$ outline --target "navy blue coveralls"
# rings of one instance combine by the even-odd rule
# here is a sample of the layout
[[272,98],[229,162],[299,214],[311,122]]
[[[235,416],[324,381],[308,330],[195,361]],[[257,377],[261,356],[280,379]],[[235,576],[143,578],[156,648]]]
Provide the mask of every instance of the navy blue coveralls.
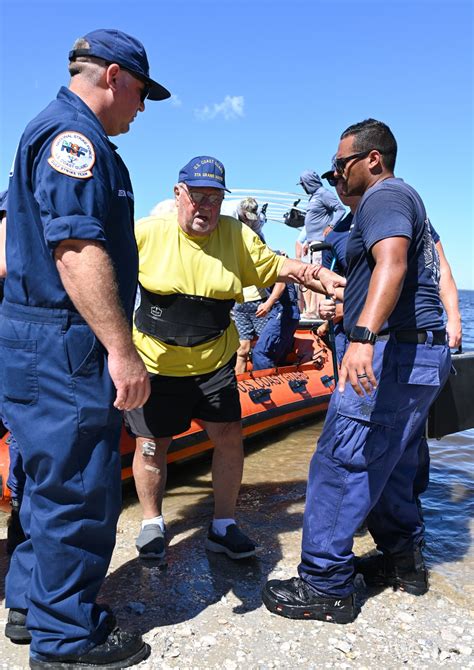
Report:
[[119,293],[126,315],[131,318],[137,282],[138,256],[133,230],[133,193],[127,169],[94,113],[78,96],[62,87],[56,99],[27,126],[19,145],[9,186],[7,257],[8,273],[0,323],[0,391],[1,409],[19,443],[27,480],[20,515],[27,540],[14,551],[6,583],[6,607],[28,609],[27,625],[32,635],[31,656],[40,660],[45,656],[78,655],[102,642],[106,634],[106,612],[94,602],[108,568],[114,544],[121,499],[119,442],[121,415],[113,406],[115,391],[108,372],[106,352],[82,317],[78,314],[63,287],[54,260],[54,250],[61,241],[74,238],[101,242],[111,257],[116,273]]
[[299,324],[298,296],[294,284],[289,283],[285,288],[279,299],[274,305],[260,334],[252,353],[253,370],[271,368],[281,364],[292,347],[294,334]]
[[[332,396],[323,430],[310,466],[303,526],[302,556],[298,572],[321,595],[345,598],[354,591],[353,536],[366,517],[369,530],[379,549],[392,555],[409,554],[422,542],[424,528],[415,497],[413,487],[418,465],[418,451],[429,408],[450,372],[450,354],[443,331],[442,310],[438,292],[438,264],[429,222],[419,195],[401,180],[393,178],[378,183],[365,193],[356,212],[347,247],[348,270],[344,304],[344,324],[347,334],[356,323],[366,299],[368,285],[374,265],[370,250],[377,241],[388,237],[401,236],[410,239],[407,271],[400,298],[374,347],[373,368],[378,384],[376,391],[359,398],[348,381],[343,394],[336,390]],[[411,341],[401,341],[402,333]]]

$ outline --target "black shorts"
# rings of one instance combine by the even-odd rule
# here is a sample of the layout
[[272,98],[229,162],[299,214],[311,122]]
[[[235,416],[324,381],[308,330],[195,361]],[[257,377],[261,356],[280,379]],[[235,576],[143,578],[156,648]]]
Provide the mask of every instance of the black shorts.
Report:
[[215,371],[203,375],[180,377],[150,374],[151,392],[149,399],[143,407],[124,413],[126,426],[136,437],[170,437],[184,432],[190,427],[192,419],[214,422],[232,422],[241,420],[241,411],[240,400],[234,368],[236,359],[235,354],[228,363]]

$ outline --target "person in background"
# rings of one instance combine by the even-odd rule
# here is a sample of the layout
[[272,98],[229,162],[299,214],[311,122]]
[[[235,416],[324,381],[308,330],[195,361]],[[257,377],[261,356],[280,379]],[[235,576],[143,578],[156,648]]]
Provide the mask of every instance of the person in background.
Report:
[[[276,367],[283,364],[293,346],[294,334],[299,324],[300,313],[298,306],[298,294],[294,283],[276,282],[267,299],[256,312],[258,317],[260,309],[268,317],[265,325],[252,352],[252,358],[253,370],[257,370]],[[286,255],[276,251],[280,255]]]
[[[18,444],[11,431],[8,442],[10,464],[7,485],[11,494],[10,502],[11,508],[11,513],[8,522],[6,550],[7,554],[11,555],[16,547],[26,539],[22,528],[19,514],[26,478],[23,467],[22,460]],[[6,239],[7,207],[8,191],[6,190],[0,193],[0,304],[3,300],[4,280],[6,273],[5,243]],[[10,429],[7,420],[3,419],[0,423],[4,427],[2,432]]]
[[[298,237],[298,241],[302,246],[303,259],[308,254],[311,243],[323,241],[327,227],[333,228],[344,217],[346,210],[334,194],[323,186],[320,176],[312,170],[304,170],[301,175],[298,183],[309,197],[305,217],[304,232]],[[306,291],[304,297],[306,308],[301,318],[308,319],[318,318],[318,297],[314,292]],[[310,262],[321,263],[321,253],[316,251],[316,255],[306,259]]]
[[383,123],[370,118],[343,131],[334,163],[334,176],[342,181],[342,194],[361,197],[347,244],[347,285],[344,292],[344,327],[350,341],[342,361],[338,387],[332,395],[321,437],[310,467],[303,526],[302,552],[298,578],[268,581],[262,594],[266,607],[276,614],[292,618],[310,618],[346,624],[356,618],[358,611],[354,595],[354,557],[352,550],[354,533],[365,519],[379,551],[367,572],[387,584],[419,596],[429,589],[422,551],[424,526],[412,491],[419,461],[418,452],[429,408],[448,376],[451,363],[438,288],[439,266],[431,229],[422,200],[414,189],[393,174],[398,146],[390,128]]
[[176,210],[164,217],[147,217],[135,227],[140,260],[139,279],[141,299],[135,315],[134,342],[147,368],[151,383],[151,394],[144,406],[124,413],[127,425],[137,441],[132,471],[144,518],[136,544],[141,559],[161,559],[165,553],[165,523],[162,506],[167,474],[167,451],[174,436],[186,431],[194,418],[202,423],[214,446],[212,468],[214,515],[208,530],[206,548],[234,559],[246,558],[255,554],[257,545],[238,526],[235,518],[236,504],[243,471],[243,450],[240,400],[235,372],[235,357],[239,342],[238,333],[230,315],[235,299],[242,299],[243,287],[250,285],[265,287],[280,281],[296,280],[316,289],[334,293],[333,282],[342,280],[332,272],[279,256],[270,250],[250,227],[232,217],[219,215],[226,188],[224,165],[212,156],[198,156],[189,161],[179,172],[178,182],[175,186]]
[[145,112],[145,100],[163,100],[171,94],[151,78],[145,48],[136,38],[114,29],[99,29],[76,40],[69,54],[70,83],[26,128],[20,140],[9,185],[6,257],[8,270],[0,323],[1,404],[3,412],[18,443],[27,479],[19,516],[27,539],[14,550],[6,582],[6,606],[10,608],[5,633],[12,641],[30,641],[30,668],[127,667],[145,659],[150,650],[139,634],[120,630],[110,609],[95,601],[108,569],[116,538],[116,526],[121,507],[120,410],[143,406],[150,392],[147,371],[133,344],[130,324],[137,286],[138,255],[133,231],[134,213],[133,192],[128,171],[109,137],[127,132],[138,113]]
[[[235,371],[238,374],[245,372],[251,349],[252,340],[259,337],[266,323],[269,310],[262,307],[266,301],[266,290],[253,285],[243,287],[243,301],[235,304],[231,313],[239,334],[240,343],[237,351]],[[264,220],[259,216],[257,200],[251,197],[246,197],[235,206],[231,201],[227,204],[224,200],[222,213],[237,219],[247,226],[264,242],[263,229]]]

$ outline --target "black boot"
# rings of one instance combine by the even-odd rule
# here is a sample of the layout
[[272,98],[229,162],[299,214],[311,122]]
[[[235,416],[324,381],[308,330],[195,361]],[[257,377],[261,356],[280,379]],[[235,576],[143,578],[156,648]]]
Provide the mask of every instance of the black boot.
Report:
[[424,595],[428,590],[428,572],[425,566],[421,548],[418,546],[411,551],[398,554],[381,553],[365,558],[355,558],[355,572],[363,575],[366,586],[390,586],[395,590],[400,590],[415,595]]
[[111,670],[130,667],[144,660],[149,654],[150,648],[138,633],[130,633],[116,628],[110,632],[103,643],[94,647],[86,653],[76,656],[45,657],[41,660],[30,657],[30,667],[34,670],[64,670],[68,668],[76,670],[83,668],[105,668]]
[[5,636],[15,643],[20,644],[27,644],[31,642],[31,635],[26,626],[26,621],[27,609],[18,609],[12,608],[9,610],[7,623],[5,627]]
[[343,598],[319,595],[305,582],[299,578],[294,578],[287,580],[271,580],[267,582],[262,591],[262,598],[265,605],[271,612],[287,618],[296,619],[313,619],[335,623],[345,624],[353,621],[357,615],[357,610],[354,595]]

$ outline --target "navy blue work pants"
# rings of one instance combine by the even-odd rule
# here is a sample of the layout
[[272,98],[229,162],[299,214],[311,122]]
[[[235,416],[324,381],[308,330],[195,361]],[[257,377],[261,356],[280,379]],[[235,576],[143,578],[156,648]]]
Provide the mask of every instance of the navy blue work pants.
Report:
[[19,516],[27,539],[14,550],[6,582],[6,607],[28,609],[27,625],[32,635],[31,656],[40,660],[44,657],[83,653],[103,640],[106,634],[106,612],[94,602],[107,572],[115,542],[116,525],[121,506],[119,440],[121,421],[120,413],[113,408],[114,388],[108,372],[105,351],[85,322],[76,314],[66,311],[13,305],[3,302],[0,323],[0,374],[2,411],[18,442],[27,480]]
[[263,329],[252,352],[252,364],[254,370],[260,370],[274,367],[283,363],[286,356],[291,350],[293,343],[294,334],[299,324],[299,319],[290,319],[283,316],[281,312],[275,312],[271,311],[269,316]]
[[367,517],[368,527],[379,549],[394,554],[410,551],[422,541],[424,529],[416,501],[414,483],[419,463],[419,449],[429,408],[448,376],[450,367],[450,352],[446,345],[433,345],[430,333],[426,344],[397,343],[393,338],[375,343],[373,365],[378,384],[377,391],[370,396],[359,397],[347,381],[343,395],[336,390],[332,396],[323,430],[310,466],[303,529],[302,554],[299,575],[322,595],[345,597],[353,592],[353,535]]

